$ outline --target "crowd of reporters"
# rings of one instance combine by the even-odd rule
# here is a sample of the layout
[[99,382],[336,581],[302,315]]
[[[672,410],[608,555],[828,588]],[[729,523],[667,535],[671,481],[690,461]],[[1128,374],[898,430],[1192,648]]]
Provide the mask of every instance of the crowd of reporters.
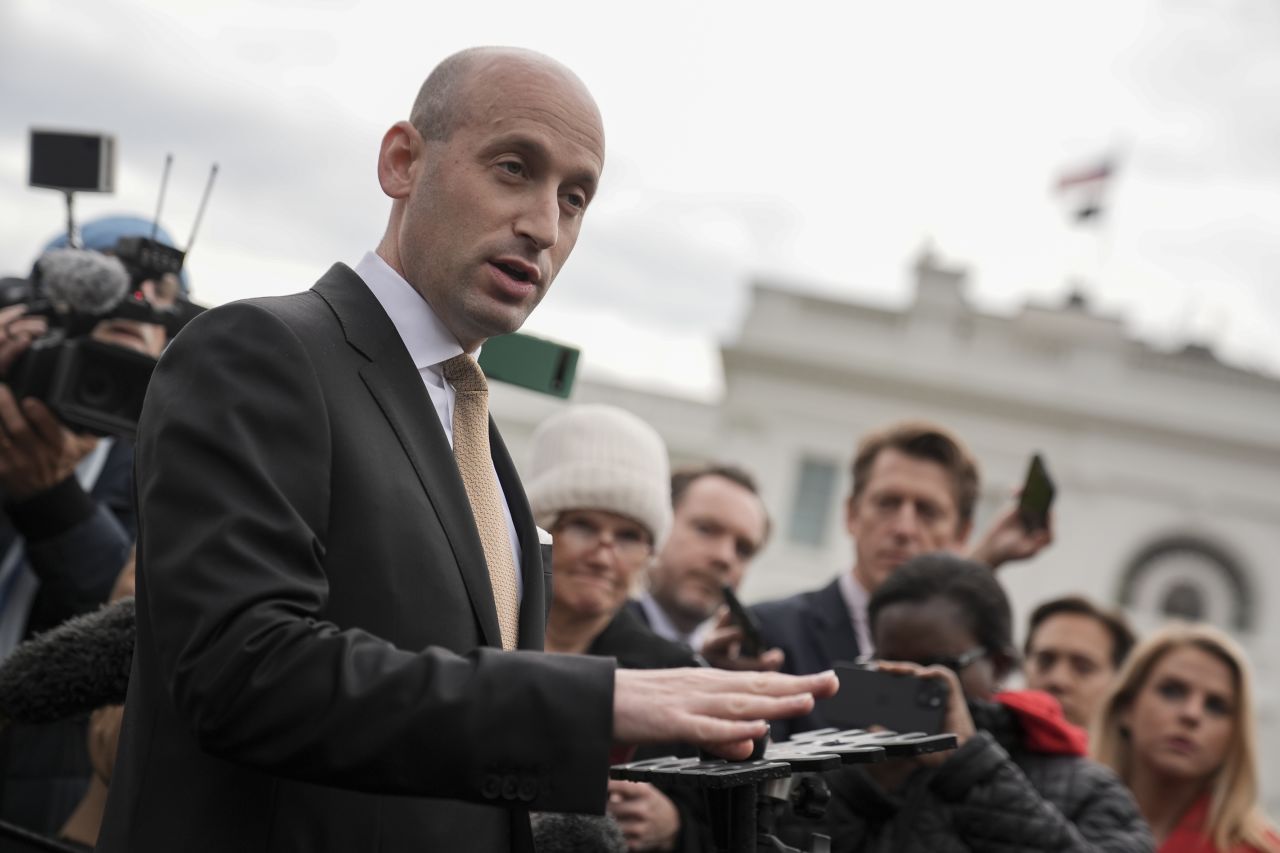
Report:
[[[1248,659],[1231,637],[1206,626],[1174,626],[1137,640],[1121,616],[1079,594],[1046,602],[1032,612],[1022,655],[1014,645],[1015,617],[996,571],[1001,564],[1033,556],[1052,542],[1050,529],[1027,529],[1010,505],[979,535],[972,535],[979,465],[959,438],[934,423],[897,423],[860,439],[844,514],[856,559],[826,587],[751,608],[764,647],[749,648],[743,626],[723,605],[726,587],[736,589],[770,534],[769,514],[749,472],[723,462],[671,472],[666,448],[657,432],[636,415],[608,405],[570,405],[534,433],[523,477],[534,517],[553,537],[553,592],[545,637],[548,652],[611,656],[627,669],[702,666],[812,673],[852,660],[948,686],[944,730],[958,736],[956,750],[829,774],[831,800],[824,817],[789,820],[782,833],[802,850],[816,832],[832,836],[835,851],[923,850],[1239,851],[1280,849],[1280,841],[1260,812],[1253,694]],[[131,549],[136,532],[128,438],[92,436],[69,428],[40,400],[19,399],[0,384],[0,550],[0,658],[21,642],[132,591]],[[12,721],[0,734],[0,821],[71,845],[92,848],[108,790],[120,722],[119,705],[37,726]],[[541,849],[711,850],[708,807],[696,789],[610,781],[607,817],[581,820],[545,815],[534,823]],[[7,373],[49,324],[20,303],[0,310],[0,373]],[[168,332],[165,326],[112,317],[88,333],[98,341],[159,357]],[[84,226],[86,248],[105,252],[149,222],[114,219]],[[186,294],[185,282],[165,278],[139,285],[145,300],[161,309]],[[822,705],[805,717],[774,724],[774,740],[829,724]],[[664,744],[616,758],[696,754],[683,744]],[[1020,675],[1027,689],[1004,689]]]

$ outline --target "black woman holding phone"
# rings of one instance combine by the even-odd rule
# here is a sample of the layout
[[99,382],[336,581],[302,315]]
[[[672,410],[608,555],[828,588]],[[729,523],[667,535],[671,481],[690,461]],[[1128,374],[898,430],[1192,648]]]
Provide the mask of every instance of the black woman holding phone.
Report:
[[[828,778],[833,795],[826,820],[835,852],[895,850],[901,853],[960,851],[1103,851],[1129,853],[1154,850],[1154,842],[1129,793],[1112,771],[1087,759],[1084,732],[1066,722],[1055,699],[1044,693],[998,689],[1015,665],[1011,609],[1006,595],[987,567],[949,554],[936,553],[914,558],[895,571],[872,595],[868,610],[879,670],[908,678],[933,680],[946,686],[946,706],[941,728],[958,736],[957,750],[840,771]],[[881,724],[896,729],[893,720]]]

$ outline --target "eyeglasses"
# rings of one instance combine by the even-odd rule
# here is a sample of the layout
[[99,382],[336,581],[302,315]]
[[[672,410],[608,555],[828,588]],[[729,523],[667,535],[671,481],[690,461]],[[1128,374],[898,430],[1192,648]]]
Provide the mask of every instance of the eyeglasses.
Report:
[[981,646],[976,646],[958,656],[950,657],[939,657],[918,661],[922,666],[938,665],[948,668],[958,675],[966,668],[988,654],[987,650]]
[[653,546],[647,535],[637,529],[617,528],[607,531],[587,519],[579,518],[571,518],[557,524],[554,531],[556,538],[561,539],[569,546],[586,550],[595,548],[602,544],[611,545],[620,558],[630,560],[640,560],[652,554]]
[[[943,656],[920,659],[913,661],[923,667],[934,666],[942,666],[952,671],[958,675],[966,668],[982,658],[988,655],[988,651],[982,646],[976,646],[957,656]],[[864,665],[873,663],[878,657],[865,655],[858,658],[857,664]]]

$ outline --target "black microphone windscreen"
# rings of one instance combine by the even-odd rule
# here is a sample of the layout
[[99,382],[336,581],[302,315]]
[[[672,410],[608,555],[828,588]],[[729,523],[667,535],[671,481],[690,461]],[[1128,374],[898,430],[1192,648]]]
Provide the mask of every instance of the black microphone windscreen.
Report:
[[36,724],[66,719],[105,705],[122,703],[125,698],[136,634],[134,597],[125,597],[94,612],[76,617],[49,631],[20,644],[0,665],[0,728],[10,722]]
[[609,816],[566,813],[536,812],[530,815],[536,853],[626,853],[627,846],[621,829],[615,820]]
[[43,292],[52,302],[64,304],[75,312],[92,315],[105,314],[122,300],[129,291],[130,283],[129,273],[118,258],[83,249],[60,248],[50,250],[42,255],[36,263]]

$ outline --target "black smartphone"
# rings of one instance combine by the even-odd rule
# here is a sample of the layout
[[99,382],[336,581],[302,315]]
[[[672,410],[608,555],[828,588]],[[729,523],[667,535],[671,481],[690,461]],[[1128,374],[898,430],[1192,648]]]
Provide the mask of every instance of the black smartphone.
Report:
[[884,672],[871,667],[848,663],[836,663],[834,669],[840,681],[839,691],[832,697],[818,702],[817,710],[826,724],[843,729],[863,729],[876,725],[900,733],[922,732],[928,734],[942,733],[946,713],[949,689],[947,683],[939,679]]
[[730,586],[724,585],[722,589],[724,600],[730,611],[731,623],[740,628],[743,638],[740,647],[740,654],[747,657],[758,657],[765,651],[765,647],[758,622],[754,616],[743,606]]
[[1054,484],[1048,473],[1040,454],[1036,453],[1032,456],[1019,501],[1018,512],[1022,524],[1027,531],[1032,532],[1047,528],[1049,512],[1056,492]]

